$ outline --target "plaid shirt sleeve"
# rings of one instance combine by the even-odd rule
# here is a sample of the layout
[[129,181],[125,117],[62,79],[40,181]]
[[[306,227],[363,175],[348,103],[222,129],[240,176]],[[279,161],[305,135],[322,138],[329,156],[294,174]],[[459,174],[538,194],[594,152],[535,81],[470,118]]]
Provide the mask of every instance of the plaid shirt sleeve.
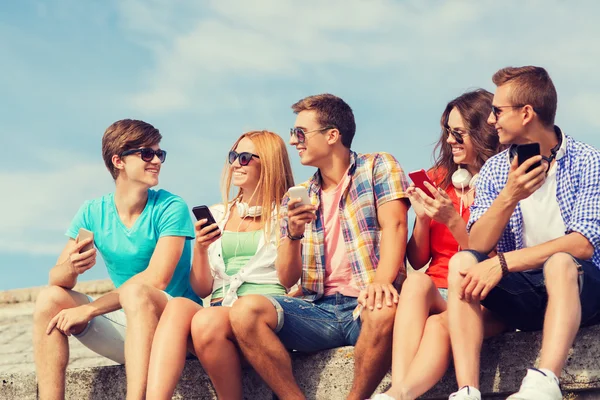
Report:
[[470,208],[470,216],[467,225],[467,232],[469,232],[473,224],[488,210],[499,193],[498,189],[494,183],[494,176],[499,174],[499,158],[494,158],[487,161],[481,169],[475,185],[475,198],[473,203]]
[[406,191],[408,186],[408,182],[404,172],[398,161],[390,153],[379,153],[375,158],[373,175],[376,207],[378,207],[392,200],[403,198],[407,198]]
[[595,249],[600,249],[600,152],[594,149],[582,161],[582,167],[579,182],[579,186],[572,209],[571,217],[567,227],[567,232],[579,232],[588,239]]

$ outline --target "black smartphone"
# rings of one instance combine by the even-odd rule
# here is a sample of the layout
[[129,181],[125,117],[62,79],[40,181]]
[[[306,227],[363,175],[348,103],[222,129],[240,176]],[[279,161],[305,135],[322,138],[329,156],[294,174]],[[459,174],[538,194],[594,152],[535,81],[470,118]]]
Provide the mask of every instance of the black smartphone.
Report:
[[[529,144],[518,145],[517,150],[518,164],[519,166],[528,159],[532,157],[540,154],[540,147],[539,143],[527,143]],[[541,161],[534,164],[528,168],[526,172],[529,172],[534,169],[541,165]]]
[[207,222],[202,225],[201,228],[203,229],[208,226],[216,223],[216,222],[212,214],[207,206],[203,205],[201,206],[197,206],[193,207],[192,212],[196,218],[197,220],[206,219],[207,219]]

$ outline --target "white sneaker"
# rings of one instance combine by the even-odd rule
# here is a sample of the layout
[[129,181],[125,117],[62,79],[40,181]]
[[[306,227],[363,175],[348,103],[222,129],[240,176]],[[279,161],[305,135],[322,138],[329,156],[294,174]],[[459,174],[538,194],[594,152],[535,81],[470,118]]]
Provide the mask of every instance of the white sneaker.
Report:
[[481,400],[481,395],[480,391],[476,388],[469,386],[463,386],[460,390],[456,392],[451,394],[448,399],[451,400]]
[[370,399],[372,400],[396,400],[396,399],[384,393],[379,393],[381,394],[376,394],[375,396]]
[[540,370],[532,368],[528,370],[527,374],[523,380],[518,392],[508,397],[507,400],[562,400],[563,398],[559,385],[558,379],[552,373],[552,376]]

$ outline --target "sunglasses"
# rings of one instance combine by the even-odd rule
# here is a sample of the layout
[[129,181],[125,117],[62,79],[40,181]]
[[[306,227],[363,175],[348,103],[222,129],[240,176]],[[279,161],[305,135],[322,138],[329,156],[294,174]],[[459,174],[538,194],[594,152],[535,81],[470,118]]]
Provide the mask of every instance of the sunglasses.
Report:
[[448,127],[443,128],[448,136],[452,135],[458,144],[463,144],[464,142],[464,136],[468,135],[468,133],[463,133],[452,129]]
[[141,148],[139,149],[133,149],[125,151],[119,156],[122,157],[136,153],[140,153],[141,159],[146,162],[151,162],[154,158],[154,156],[157,156],[160,162],[165,163],[167,151],[160,149],[156,150],[149,148]]
[[242,166],[247,166],[250,162],[253,157],[257,158],[261,158],[257,155],[249,152],[244,152],[238,153],[235,151],[230,151],[228,155],[228,160],[229,164],[233,164],[236,160],[237,159],[239,159],[239,164]]
[[293,128],[290,129],[290,135],[292,138],[295,134],[297,140],[299,144],[302,144],[306,142],[306,135],[310,133],[322,131],[335,128],[334,126],[328,126],[326,127],[309,131],[305,131],[301,128],[297,127]]
[[511,106],[513,105],[501,106],[493,106],[492,104],[492,111],[491,111],[495,118],[498,119],[498,118],[501,113],[503,108],[520,108],[526,106],[524,105],[517,105]]

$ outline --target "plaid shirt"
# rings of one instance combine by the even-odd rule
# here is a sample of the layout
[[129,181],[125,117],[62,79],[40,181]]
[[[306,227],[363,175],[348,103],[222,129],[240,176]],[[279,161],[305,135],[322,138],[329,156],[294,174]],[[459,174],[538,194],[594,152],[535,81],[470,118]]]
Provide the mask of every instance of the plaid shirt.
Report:
[[[556,157],[557,169],[556,173],[557,187],[556,197],[562,217],[566,227],[566,234],[572,232],[578,232],[587,238],[593,246],[595,250],[591,261],[600,268],[600,194],[600,152],[592,146],[575,140],[569,136],[563,135],[563,144]],[[472,226],[488,209],[506,184],[510,167],[510,148],[491,158],[486,162],[480,172],[480,176],[476,184],[476,196],[475,201],[471,208],[471,214],[467,227],[469,231]],[[524,248],[523,229],[523,218],[520,206],[518,203],[497,245],[498,251],[506,252]]]
[[[405,191],[408,185],[405,175],[398,161],[388,153],[358,154],[352,151],[348,173],[350,182],[342,195],[339,206],[339,216],[349,261],[351,266],[353,277],[359,289],[367,287],[374,279],[380,256],[379,248],[381,235],[377,215],[377,208],[390,201],[406,197]],[[311,203],[318,206],[315,221],[306,225],[305,236],[302,240],[302,268],[301,286],[306,300],[313,301],[323,296],[326,276],[325,261],[324,221],[320,204],[321,180],[318,170],[310,180],[301,185],[308,188]],[[290,196],[286,195],[283,200],[281,211],[281,238],[287,237],[287,204]],[[404,267],[399,274],[398,280],[404,279],[406,273]]]

